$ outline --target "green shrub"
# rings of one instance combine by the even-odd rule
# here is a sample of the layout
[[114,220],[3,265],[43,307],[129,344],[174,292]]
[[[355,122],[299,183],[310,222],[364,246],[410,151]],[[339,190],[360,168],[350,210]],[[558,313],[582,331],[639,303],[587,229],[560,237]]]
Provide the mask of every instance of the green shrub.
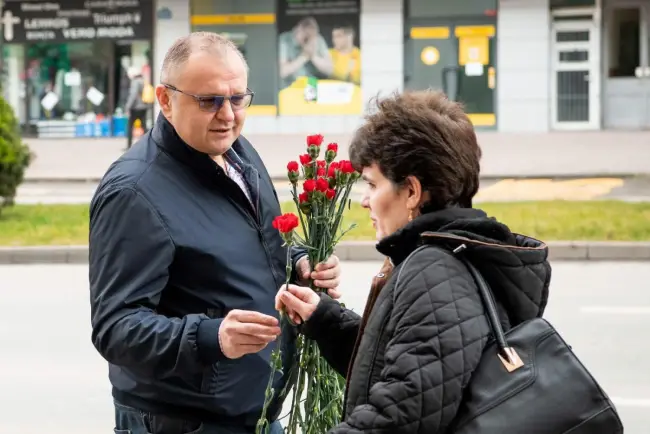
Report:
[[0,96],[0,213],[3,207],[13,205],[17,188],[23,181],[25,170],[29,166],[32,156],[27,146],[23,143],[18,123],[12,108],[5,99]]

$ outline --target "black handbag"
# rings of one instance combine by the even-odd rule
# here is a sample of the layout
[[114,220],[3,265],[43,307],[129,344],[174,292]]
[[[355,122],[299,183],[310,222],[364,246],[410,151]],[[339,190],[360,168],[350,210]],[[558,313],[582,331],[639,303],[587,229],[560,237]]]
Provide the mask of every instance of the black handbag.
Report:
[[477,369],[473,372],[453,424],[448,432],[456,434],[614,434],[623,433],[623,426],[614,406],[606,394],[555,329],[545,319],[537,318],[522,323],[505,333],[500,323],[492,291],[480,273],[461,253],[467,246],[462,245],[453,251],[467,267],[477,285],[493,335],[486,345]]

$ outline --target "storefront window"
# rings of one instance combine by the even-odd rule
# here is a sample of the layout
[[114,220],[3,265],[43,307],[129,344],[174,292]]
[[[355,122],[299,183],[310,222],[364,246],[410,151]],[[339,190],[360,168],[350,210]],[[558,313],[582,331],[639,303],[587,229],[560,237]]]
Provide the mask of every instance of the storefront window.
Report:
[[81,42],[52,44],[46,43],[32,44],[27,47],[27,87],[29,119],[33,122],[40,120],[76,120],[78,116],[90,113],[103,116],[108,116],[109,101],[106,96],[109,84],[110,42],[105,41]]

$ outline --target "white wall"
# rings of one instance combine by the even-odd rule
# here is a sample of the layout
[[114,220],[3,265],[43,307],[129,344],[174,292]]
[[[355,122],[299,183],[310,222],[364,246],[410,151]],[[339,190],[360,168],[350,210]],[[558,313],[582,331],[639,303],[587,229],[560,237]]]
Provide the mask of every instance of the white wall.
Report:
[[548,0],[499,0],[497,39],[497,114],[499,131],[512,132],[542,132],[550,130],[550,16]]
[[[178,38],[190,33],[190,11],[189,0],[156,0],[155,11],[154,50],[153,63],[153,73],[154,83],[159,83],[160,76],[160,72],[165,54],[172,43]],[[168,8],[171,13],[171,19],[163,19],[159,18],[159,13],[162,8]],[[157,115],[159,109],[156,104],[155,114]]]
[[382,95],[397,90],[402,90],[404,81],[404,41],[403,0],[362,0],[361,33],[362,67],[362,87],[365,102],[376,95],[380,90]]

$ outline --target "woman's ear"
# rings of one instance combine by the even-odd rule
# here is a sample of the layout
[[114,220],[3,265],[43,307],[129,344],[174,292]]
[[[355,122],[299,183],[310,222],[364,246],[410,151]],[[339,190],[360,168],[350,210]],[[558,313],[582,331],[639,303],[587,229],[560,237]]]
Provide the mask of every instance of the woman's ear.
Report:
[[420,207],[422,203],[423,195],[422,186],[418,178],[414,176],[410,176],[406,178],[405,186],[407,197],[406,206],[411,210],[416,210]]

